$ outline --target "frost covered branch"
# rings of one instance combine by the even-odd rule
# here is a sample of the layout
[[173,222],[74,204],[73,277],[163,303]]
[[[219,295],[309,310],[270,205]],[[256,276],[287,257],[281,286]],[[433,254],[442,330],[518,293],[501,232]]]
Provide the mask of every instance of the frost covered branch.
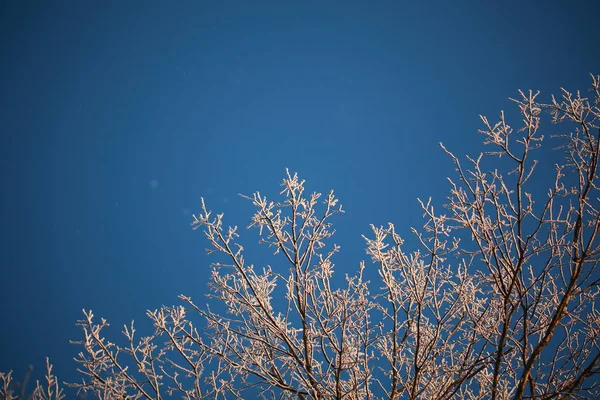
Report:
[[[371,263],[359,262],[356,274],[340,278],[333,263],[340,247],[333,243],[333,218],[344,211],[334,194],[306,193],[305,182],[287,171],[278,200],[272,200],[258,192],[246,197],[256,209],[249,226],[273,252],[272,265],[261,261],[258,267],[246,260],[237,227],[224,225],[222,214],[212,214],[202,200],[202,211],[194,216],[193,228],[202,230],[209,244],[208,252],[218,258],[211,270],[210,296],[225,308],[198,307],[188,296],[179,296],[184,304],[146,312],[155,329],[149,336],[137,337],[133,322],[123,327],[126,345],[118,346],[103,336],[109,325],[103,318],[98,323],[90,310],[78,324],[83,330],[82,350],[76,358],[83,380],[70,385],[99,398],[156,399],[175,397],[187,399],[217,398],[386,399],[449,399],[600,398],[600,313],[597,305],[600,294],[600,208],[598,180],[600,149],[600,77],[593,76],[590,98],[564,90],[548,104],[538,103],[538,93],[521,91],[514,101],[521,119],[519,127],[513,130],[503,112],[495,124],[482,115],[484,142],[490,151],[462,160],[442,145],[457,171],[449,180],[449,194],[443,207],[437,207],[432,199],[420,202],[424,223],[405,241],[393,224],[371,227],[372,233],[364,238]],[[34,399],[63,398],[48,362],[47,385],[35,388]],[[542,117],[546,111],[566,135],[543,135]],[[0,394],[6,399],[16,399],[9,374],[0,374]],[[560,160],[549,150],[549,142],[567,157]],[[551,172],[541,170],[554,162]],[[379,275],[368,270],[375,264]]]

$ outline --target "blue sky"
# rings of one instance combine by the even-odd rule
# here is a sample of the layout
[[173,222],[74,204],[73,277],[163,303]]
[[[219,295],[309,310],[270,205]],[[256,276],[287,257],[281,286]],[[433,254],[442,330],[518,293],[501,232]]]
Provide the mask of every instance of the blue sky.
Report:
[[[299,173],[311,191],[336,191],[347,213],[338,217],[335,241],[343,247],[335,262],[341,275],[354,272],[365,254],[361,234],[369,233],[369,224],[395,223],[398,231],[408,236],[409,227],[420,225],[417,197],[444,200],[452,166],[437,144],[441,141],[458,156],[480,152],[479,113],[496,119],[501,109],[513,109],[507,98],[521,89],[539,89],[545,101],[562,86],[572,90],[589,88],[589,73],[600,73],[598,6],[595,2],[347,2],[175,2],[28,2],[4,1],[0,6],[0,38],[3,60],[0,65],[1,161],[2,168],[1,297],[3,312],[0,334],[0,371],[14,370],[19,378],[30,362],[40,371],[48,355],[60,379],[77,379],[71,359],[80,350],[67,341],[81,337],[74,324],[85,307],[113,322],[113,340],[128,320],[144,321],[144,310],[176,303],[181,292],[200,300],[205,293],[211,259],[204,254],[205,239],[188,225],[203,196],[211,209],[225,213],[226,222],[246,226],[252,213],[251,205],[236,194],[258,191],[275,195],[286,168]],[[248,245],[257,242],[253,231],[241,237]],[[270,259],[256,258],[254,264],[271,263]]]

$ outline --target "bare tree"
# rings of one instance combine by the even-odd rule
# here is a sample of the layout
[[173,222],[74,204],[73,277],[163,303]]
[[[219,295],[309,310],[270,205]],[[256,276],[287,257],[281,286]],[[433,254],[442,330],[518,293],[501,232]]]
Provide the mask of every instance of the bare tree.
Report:
[[[371,266],[361,263],[356,275],[334,280],[334,257],[340,248],[330,242],[334,231],[330,219],[343,211],[334,194],[305,193],[305,182],[289,172],[283,181],[280,201],[272,202],[258,192],[248,198],[256,208],[250,227],[257,229],[263,243],[272,248],[274,266],[247,263],[236,227],[225,227],[222,214],[214,215],[203,205],[192,226],[203,230],[210,244],[209,253],[220,253],[221,260],[213,266],[210,282],[211,296],[221,302],[226,313],[197,306],[189,297],[180,296],[186,306],[165,307],[147,313],[155,327],[154,334],[136,340],[133,323],[123,329],[129,344],[120,348],[103,337],[106,320],[96,323],[90,310],[80,324],[84,330],[83,351],[76,360],[85,379],[74,386],[102,398],[245,398],[250,393],[266,398],[334,399],[447,399],[600,398],[600,316],[597,305],[600,277],[600,209],[597,166],[600,152],[600,76],[594,76],[590,99],[562,90],[562,96],[547,104],[537,103],[537,93],[522,93],[515,101],[522,119],[520,128],[514,132],[501,113],[500,121],[492,125],[484,116],[482,133],[490,151],[462,162],[442,145],[456,167],[457,177],[449,180],[450,192],[443,214],[435,210],[431,200],[420,202],[425,222],[421,229],[413,229],[417,250],[408,251],[394,226],[374,227],[367,241],[367,253],[378,268],[380,281],[368,283],[363,272]],[[566,161],[556,164],[552,179],[543,187],[548,171],[540,173],[537,159],[557,153],[545,152],[548,141],[566,155]],[[544,109],[565,132],[547,141],[541,133],[540,120]],[[199,314],[206,323],[200,332],[187,317],[191,313]]]

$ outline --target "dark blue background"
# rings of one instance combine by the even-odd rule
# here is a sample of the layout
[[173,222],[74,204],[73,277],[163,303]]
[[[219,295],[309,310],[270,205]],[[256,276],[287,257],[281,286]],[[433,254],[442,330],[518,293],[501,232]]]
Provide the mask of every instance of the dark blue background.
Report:
[[[247,226],[253,208],[235,194],[275,193],[287,167],[305,177],[309,191],[335,189],[347,213],[337,218],[336,242],[343,247],[336,263],[341,276],[355,271],[365,252],[361,234],[369,234],[369,223],[382,224],[392,220],[403,235],[421,222],[416,198],[432,196],[443,203],[452,166],[437,144],[442,141],[459,156],[480,152],[479,113],[496,119],[501,109],[515,110],[506,99],[520,89],[541,89],[543,101],[562,86],[572,90],[589,88],[589,73],[600,73],[598,2],[463,2],[345,1],[283,2],[5,1],[0,6],[0,83],[2,200],[0,371],[14,370],[19,379],[30,362],[39,374],[48,355],[61,381],[77,379],[71,358],[80,350],[67,342],[82,337],[73,325],[85,307],[113,322],[112,339],[117,339],[123,322],[145,320],[144,310],[176,303],[181,292],[203,302],[211,259],[203,253],[207,244],[201,234],[190,229],[191,213],[198,211],[202,195],[211,209],[225,213],[226,222]],[[253,231],[241,237],[246,245],[257,242]],[[261,266],[272,261],[260,258],[249,261]]]

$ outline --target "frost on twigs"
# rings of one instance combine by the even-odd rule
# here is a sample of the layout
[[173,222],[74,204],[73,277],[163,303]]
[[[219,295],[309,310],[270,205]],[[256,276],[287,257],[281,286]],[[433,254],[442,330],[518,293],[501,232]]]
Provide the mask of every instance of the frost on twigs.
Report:
[[[550,397],[583,393],[597,395],[598,332],[595,305],[598,294],[599,217],[597,188],[598,128],[598,78],[594,78],[594,102],[564,92],[562,101],[547,105],[536,102],[539,93],[519,91],[521,98],[513,100],[521,116],[520,126],[513,130],[502,113],[497,124],[482,116],[484,141],[491,149],[475,158],[466,156],[467,166],[442,145],[456,166],[457,178],[449,178],[450,194],[441,214],[430,200],[420,202],[424,220],[422,229],[413,229],[417,249],[408,252],[394,225],[372,228],[372,235],[366,238],[368,256],[379,266],[380,284],[372,295],[362,277],[363,265],[358,275],[346,278],[347,286],[335,288],[332,257],[339,248],[334,245],[325,250],[333,232],[329,217],[342,210],[331,192],[320,215],[317,208],[321,194],[305,195],[304,181],[288,173],[281,192],[284,200],[270,201],[258,192],[248,198],[256,208],[250,227],[257,228],[262,241],[289,264],[289,273],[265,267],[259,274],[252,265],[246,265],[231,230],[223,231],[221,217],[211,221],[206,210],[200,220],[212,244],[211,251],[223,252],[229,260],[227,273],[223,268],[213,270],[212,290],[229,307],[230,318],[207,312],[213,337],[218,337],[229,364],[235,366],[243,382],[299,397],[322,398],[497,398]],[[573,135],[563,136],[568,161],[556,167],[554,178],[548,180],[547,197],[534,200],[532,184],[538,175],[535,151],[545,148],[540,126],[543,109],[549,109],[555,122],[576,124]],[[272,302],[277,285],[285,285],[286,307]],[[485,168],[490,157],[504,158],[506,170]]]
[[[15,388],[14,382],[11,370],[8,374],[0,373],[0,399],[5,400],[20,400],[25,398],[33,400],[60,400],[66,398],[64,391],[60,386],[58,379],[52,372],[53,367],[48,358],[46,358],[46,373],[44,377],[44,382],[36,381],[36,385],[31,395],[25,396],[26,386],[21,387],[19,393]],[[23,381],[23,385],[27,384]]]
[[[378,280],[368,283],[364,272],[371,264],[357,261],[357,273],[340,277],[333,262],[340,247],[333,243],[333,217],[343,211],[334,194],[308,193],[303,180],[287,171],[278,199],[268,199],[261,193],[245,196],[256,208],[249,226],[274,253],[272,260],[246,261],[238,228],[225,226],[223,214],[212,214],[203,202],[191,225],[205,234],[214,262],[209,281],[210,295],[222,303],[221,313],[195,304],[190,297],[181,295],[182,305],[146,312],[155,327],[151,335],[138,337],[133,323],[124,327],[125,345],[120,346],[105,339],[109,324],[86,310],[79,324],[83,331],[82,350],[77,359],[83,379],[75,387],[102,399],[225,398],[372,399],[533,399],[600,398],[600,316],[597,303],[600,295],[600,209],[598,175],[600,148],[600,78],[595,75],[590,96],[565,91],[549,104],[538,103],[538,93],[521,91],[514,102],[521,116],[511,128],[503,112],[495,124],[482,116],[484,142],[490,150],[475,157],[458,157],[441,145],[455,166],[445,206],[439,208],[433,200],[419,201],[424,225],[412,231],[411,240],[403,240],[396,225],[374,226],[365,238],[367,255],[378,270]],[[555,147],[567,157],[549,171],[541,171],[536,156]],[[548,113],[566,134],[556,137],[543,134],[540,121]],[[4,397],[9,398],[11,375],[0,374]]]

